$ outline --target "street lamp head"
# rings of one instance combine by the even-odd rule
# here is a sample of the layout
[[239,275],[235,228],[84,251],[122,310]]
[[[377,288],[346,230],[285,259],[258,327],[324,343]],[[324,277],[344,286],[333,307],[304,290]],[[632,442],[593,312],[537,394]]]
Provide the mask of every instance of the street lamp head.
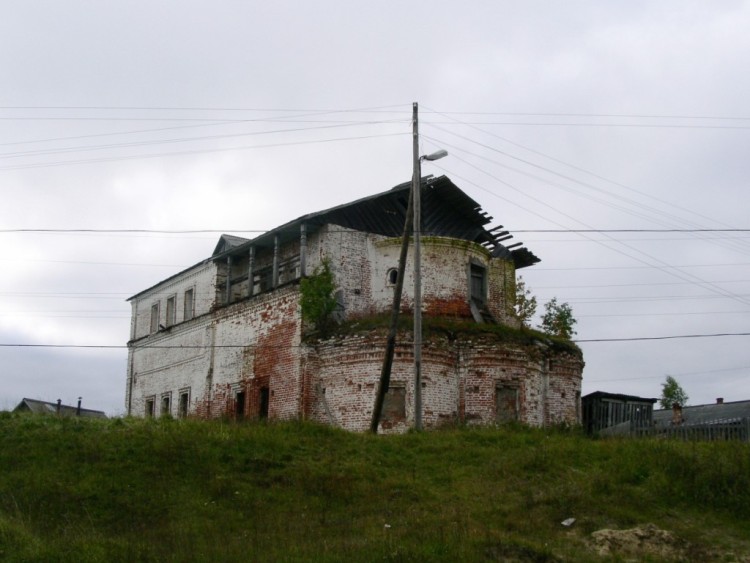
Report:
[[448,152],[443,149],[437,151],[427,155],[422,156],[420,160],[433,161],[438,160],[447,156]]

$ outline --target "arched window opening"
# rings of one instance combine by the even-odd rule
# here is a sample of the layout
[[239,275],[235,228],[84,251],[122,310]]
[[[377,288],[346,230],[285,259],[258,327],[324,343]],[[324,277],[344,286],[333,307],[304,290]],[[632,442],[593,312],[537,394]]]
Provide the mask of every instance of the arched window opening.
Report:
[[396,285],[396,284],[398,280],[398,271],[396,268],[392,268],[388,270],[387,275],[387,279],[388,285]]

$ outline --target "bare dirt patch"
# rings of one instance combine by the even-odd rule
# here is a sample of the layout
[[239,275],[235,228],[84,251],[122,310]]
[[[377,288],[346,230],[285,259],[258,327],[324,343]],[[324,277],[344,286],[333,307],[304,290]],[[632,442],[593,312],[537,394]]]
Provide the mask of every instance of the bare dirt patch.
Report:
[[669,531],[663,530],[652,524],[647,524],[643,526],[625,530],[602,529],[592,533],[589,543],[598,554],[604,556],[612,555],[627,556],[638,558],[649,556],[667,560],[682,560],[691,559],[697,555],[688,542],[678,538]]

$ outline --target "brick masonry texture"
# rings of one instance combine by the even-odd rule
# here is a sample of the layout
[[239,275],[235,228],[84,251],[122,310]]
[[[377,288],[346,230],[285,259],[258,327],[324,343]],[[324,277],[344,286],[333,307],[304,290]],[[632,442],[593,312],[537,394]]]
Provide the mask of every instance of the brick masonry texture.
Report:
[[[542,344],[519,344],[491,335],[467,338],[432,337],[424,341],[422,354],[423,408],[423,421],[426,428],[456,423],[477,424],[495,424],[498,420],[497,388],[510,388],[517,391],[517,421],[536,426],[579,422],[582,361],[580,355]],[[386,336],[382,330],[362,334],[334,338],[306,348],[306,364],[312,368],[307,376],[316,382],[304,417],[349,429],[363,431],[369,428],[376,388],[382,363]],[[406,391],[406,418],[398,424],[383,424],[385,432],[402,431],[413,425],[413,351],[411,333],[399,333],[390,387],[404,387]]]
[[[266,278],[256,282],[250,295],[248,254],[236,256],[231,265],[231,294],[227,301],[227,262],[206,260],[131,298],[132,315],[125,400],[128,413],[135,416],[166,414],[181,416],[180,397],[188,397],[187,415],[202,418],[230,418],[309,419],[357,431],[368,429],[385,348],[385,330],[360,331],[318,342],[302,339],[309,327],[303,326],[299,302],[300,245],[297,239],[279,248],[279,286],[271,289]],[[580,354],[539,341],[524,344],[479,330],[471,336],[428,335],[424,340],[422,362],[424,421],[426,428],[455,423],[490,424],[512,419],[535,426],[578,422],[583,361]],[[521,325],[513,314],[515,271],[512,261],[493,257],[479,244],[442,237],[424,237],[422,255],[423,315],[475,323],[470,305],[473,274],[483,273],[481,301],[496,322],[516,329]],[[390,272],[397,267],[401,240],[326,224],[307,238],[307,274],[326,261],[330,264],[336,283],[341,316],[351,322],[390,311],[394,288]],[[389,415],[382,421],[382,432],[402,432],[414,424],[412,333],[402,331],[398,336],[389,397]],[[413,252],[409,250],[401,312],[408,313],[413,309]],[[266,247],[254,253],[254,271],[273,266],[273,250]],[[193,292],[194,310],[186,312],[187,292]],[[167,300],[171,298],[175,318],[167,320]],[[158,311],[159,330],[153,329],[154,306]]]

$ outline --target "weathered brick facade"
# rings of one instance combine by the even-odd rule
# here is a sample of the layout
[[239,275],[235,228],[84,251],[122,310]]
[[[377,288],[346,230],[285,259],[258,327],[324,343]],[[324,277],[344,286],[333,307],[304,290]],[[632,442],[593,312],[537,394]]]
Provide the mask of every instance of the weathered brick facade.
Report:
[[[404,213],[403,189],[398,187],[381,195],[300,219],[250,241],[224,235],[212,257],[132,297],[132,316],[126,391],[127,413],[138,417],[155,415],[316,420],[353,430],[365,430],[369,424],[385,348],[384,329],[356,329],[357,320],[385,314],[392,305],[401,240],[377,223],[377,212]],[[577,349],[528,338],[513,338],[493,330],[425,333],[422,355],[423,418],[426,428],[450,423],[487,424],[516,420],[533,425],[578,422],[583,361]],[[445,319],[472,327],[479,323],[518,329],[520,324],[513,314],[516,269],[539,261],[525,249],[509,252],[481,227],[487,221],[476,205],[446,179],[427,185],[427,206],[447,225],[423,236],[421,275],[424,319]],[[315,341],[306,338],[300,307],[300,278],[315,271],[325,260],[330,266],[336,283],[337,315],[347,323],[346,334]],[[384,409],[382,431],[399,432],[413,425],[413,355],[411,331],[402,331],[398,336],[390,389]],[[402,310],[406,314],[413,309],[413,253],[410,249],[405,271]],[[472,239],[452,234],[473,231]]]
[[[580,354],[544,344],[520,344],[492,334],[470,337],[431,336],[424,340],[422,353],[423,419],[425,427],[435,427],[447,424],[491,424],[513,420],[536,426],[564,423],[575,424],[579,422],[579,404],[583,363]],[[369,427],[375,392],[381,369],[386,338],[383,330],[367,333],[333,338],[305,348],[305,362],[309,369],[306,375],[314,384],[314,391],[303,414],[307,418],[354,430],[365,430]],[[391,379],[391,388],[405,388],[405,417],[401,420],[383,422],[385,431],[401,431],[413,425],[413,351],[411,333],[402,333],[399,338]],[[509,406],[498,402],[498,396],[513,396],[512,412],[502,411]]]

